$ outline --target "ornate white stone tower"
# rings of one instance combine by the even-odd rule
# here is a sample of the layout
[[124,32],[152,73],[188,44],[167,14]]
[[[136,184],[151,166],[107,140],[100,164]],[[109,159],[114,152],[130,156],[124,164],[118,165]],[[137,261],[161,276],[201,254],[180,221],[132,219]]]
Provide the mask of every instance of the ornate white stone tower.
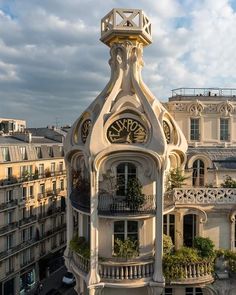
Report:
[[67,267],[75,274],[77,283],[76,288],[77,292],[84,292],[88,289],[90,294],[97,294],[102,290],[107,294],[127,294],[127,289],[130,294],[161,294],[165,282],[162,271],[163,199],[165,172],[171,167],[181,167],[184,161],[187,144],[179,128],[167,110],[158,102],[142,80],[141,71],[143,64],[142,56],[143,48],[151,43],[151,23],[142,10],[132,9],[114,9],[101,20],[101,41],[110,47],[110,54],[111,78],[107,85],[101,93],[72,126],[65,143],[65,155],[68,173],[68,186],[70,195],[67,208],[67,248],[65,254]]

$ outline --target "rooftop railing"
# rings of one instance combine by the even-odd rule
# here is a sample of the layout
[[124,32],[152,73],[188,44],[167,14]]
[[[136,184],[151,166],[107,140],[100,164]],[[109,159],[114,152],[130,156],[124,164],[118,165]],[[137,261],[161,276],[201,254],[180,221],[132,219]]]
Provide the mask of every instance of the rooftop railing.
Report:
[[178,88],[172,90],[172,97],[181,96],[217,96],[236,97],[236,89],[234,88]]

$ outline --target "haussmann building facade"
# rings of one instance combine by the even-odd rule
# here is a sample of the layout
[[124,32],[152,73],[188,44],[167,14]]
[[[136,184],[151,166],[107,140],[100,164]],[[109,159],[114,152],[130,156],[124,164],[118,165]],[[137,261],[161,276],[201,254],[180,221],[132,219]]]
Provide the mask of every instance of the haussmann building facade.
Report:
[[[65,158],[68,175],[67,234],[67,247],[65,252],[66,266],[76,277],[76,290],[78,294],[136,294],[195,295],[210,294],[235,294],[234,281],[223,263],[216,273],[213,263],[206,260],[174,264],[168,270],[163,263],[163,240],[164,234],[171,237],[176,250],[184,246],[192,247],[195,236],[209,237],[215,243],[215,248],[235,249],[235,239],[236,189],[220,188],[227,175],[235,178],[236,156],[235,144],[236,140],[235,128],[236,120],[235,90],[229,89],[176,89],[167,103],[163,104],[156,99],[144,83],[141,76],[143,48],[151,43],[151,23],[142,10],[133,9],[114,9],[101,20],[101,41],[110,47],[110,56],[111,77],[109,82],[101,93],[75,122],[67,136],[65,144]],[[183,187],[168,189],[168,175],[174,168],[185,172],[186,179]]]

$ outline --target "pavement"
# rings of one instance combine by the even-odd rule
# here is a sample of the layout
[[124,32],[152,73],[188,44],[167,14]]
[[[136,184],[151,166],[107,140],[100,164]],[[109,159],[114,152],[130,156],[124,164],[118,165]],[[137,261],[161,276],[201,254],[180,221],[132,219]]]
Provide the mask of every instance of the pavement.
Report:
[[[54,289],[58,290],[64,295],[76,295],[78,294],[74,291],[74,287],[73,286],[71,287],[63,286],[62,283],[62,278],[64,274],[65,274],[67,270],[65,266],[61,266],[61,267],[52,273],[49,277],[42,280],[41,283],[43,284],[43,288],[40,294],[41,295],[46,295],[46,294],[49,290]],[[33,291],[28,295],[33,295],[35,291]]]

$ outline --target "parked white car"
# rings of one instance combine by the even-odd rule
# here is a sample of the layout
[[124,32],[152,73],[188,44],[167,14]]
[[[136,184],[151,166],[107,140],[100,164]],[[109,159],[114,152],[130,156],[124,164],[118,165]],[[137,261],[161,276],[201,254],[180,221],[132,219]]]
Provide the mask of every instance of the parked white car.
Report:
[[71,286],[72,285],[75,283],[75,279],[74,275],[70,272],[66,272],[62,279],[62,283],[65,285]]

